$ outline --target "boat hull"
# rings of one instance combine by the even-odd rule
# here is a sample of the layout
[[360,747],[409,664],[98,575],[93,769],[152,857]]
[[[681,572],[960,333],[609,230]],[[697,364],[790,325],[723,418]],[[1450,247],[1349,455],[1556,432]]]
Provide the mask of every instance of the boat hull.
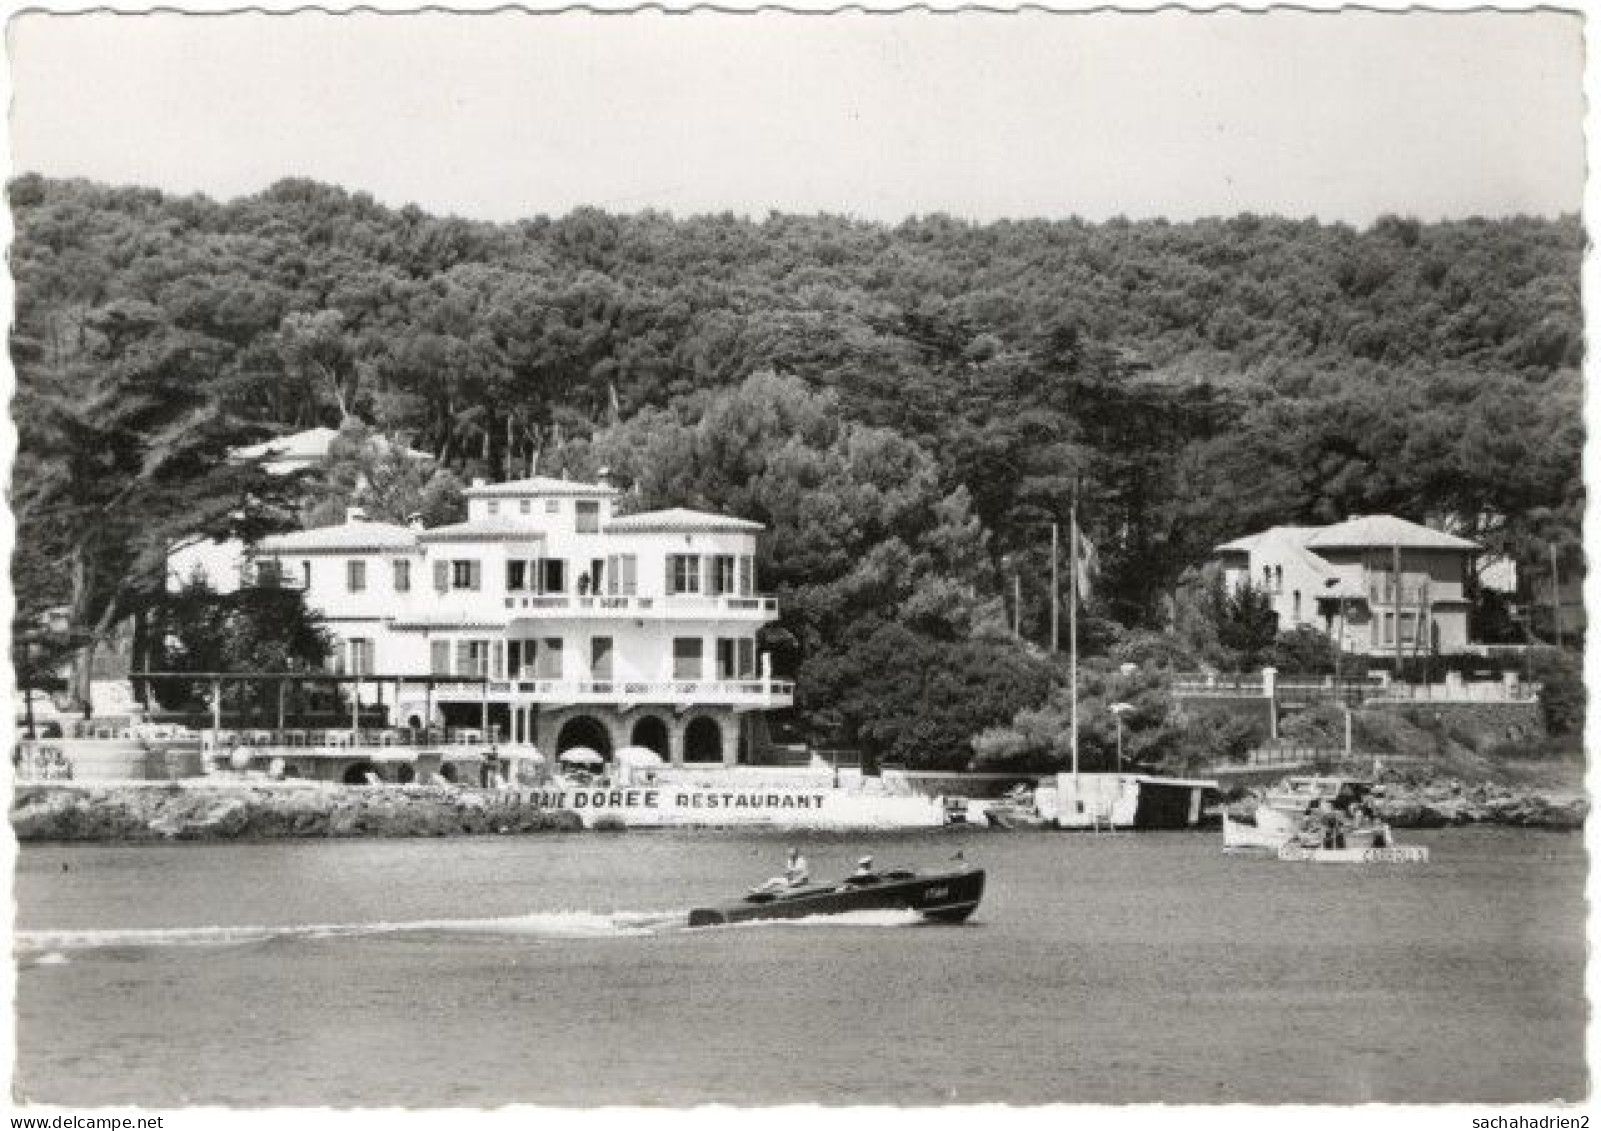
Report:
[[970,916],[982,898],[986,875],[982,869],[936,875],[915,875],[908,873],[888,873],[871,884],[847,882],[836,885],[809,887],[767,898],[754,897],[718,907],[698,908],[691,911],[687,922],[691,928],[747,921],[793,919],[878,910],[914,911],[927,920],[959,924]]
[[1428,863],[1430,850],[1422,845],[1393,845],[1385,847],[1357,847],[1338,849],[1316,848],[1294,843],[1283,845],[1278,851],[1280,861],[1328,864]]

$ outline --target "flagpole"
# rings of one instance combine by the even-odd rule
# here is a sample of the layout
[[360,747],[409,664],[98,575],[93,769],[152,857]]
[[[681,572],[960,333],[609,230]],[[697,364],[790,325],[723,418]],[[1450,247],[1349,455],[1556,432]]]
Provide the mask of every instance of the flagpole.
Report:
[[1059,524],[1054,521],[1051,525],[1052,536],[1051,549],[1051,650],[1053,655],[1059,651],[1059,548]]
[[1079,797],[1079,733],[1077,667],[1077,590],[1079,559],[1079,542],[1076,512],[1076,483],[1070,502],[1070,517],[1069,608],[1069,625],[1071,729],[1071,755],[1075,797]]

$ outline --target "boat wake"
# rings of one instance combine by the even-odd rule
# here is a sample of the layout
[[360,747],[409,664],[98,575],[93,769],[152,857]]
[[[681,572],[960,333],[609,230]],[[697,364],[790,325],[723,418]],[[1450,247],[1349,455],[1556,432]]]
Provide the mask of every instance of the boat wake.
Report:
[[908,909],[850,911],[827,915],[812,915],[801,918],[787,919],[780,918],[744,920],[732,923],[717,924],[693,928],[699,930],[835,928],[844,927],[858,928],[865,927],[893,928],[923,925],[925,921],[918,912]]
[[686,911],[626,911],[616,912],[558,911],[495,918],[439,919],[392,922],[266,926],[220,925],[190,927],[20,931],[14,935],[14,947],[19,955],[110,948],[147,948],[243,945],[281,940],[342,938],[405,933],[446,933],[480,935],[514,935],[531,938],[594,939],[648,936],[684,924]]

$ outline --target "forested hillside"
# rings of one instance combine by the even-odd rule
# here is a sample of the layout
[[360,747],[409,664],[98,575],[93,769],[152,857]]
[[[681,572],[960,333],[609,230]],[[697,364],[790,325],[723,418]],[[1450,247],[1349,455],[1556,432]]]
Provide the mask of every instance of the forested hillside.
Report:
[[[781,643],[791,669],[886,620],[936,639],[965,640],[1009,619],[1020,594],[1025,634],[1041,639],[1048,605],[1047,523],[1065,518],[1074,482],[1102,565],[1093,614],[1124,629],[1162,626],[1181,575],[1219,541],[1263,526],[1380,511],[1445,522],[1521,559],[1527,577],[1543,577],[1555,542],[1564,571],[1581,567],[1581,230],[1576,220],[1381,221],[1367,229],[1250,215],[1191,223],[1019,221],[973,224],[933,215],[886,227],[838,217],[613,215],[593,209],[501,226],[384,207],[363,195],[295,179],[232,203],[26,176],[11,184],[19,452],[13,488],[21,544],[50,556],[20,555],[14,569],[24,607],[71,600],[80,627],[103,620],[109,589],[82,576],[116,574],[120,616],[149,591],[152,547],[184,524],[247,525],[271,515],[236,513],[236,488],[211,461],[226,444],[355,416],[431,452],[458,477],[613,470],[640,484],[642,502],[722,506],[771,524],[764,577],[791,598]],[[152,513],[121,539],[94,525],[117,507]]]

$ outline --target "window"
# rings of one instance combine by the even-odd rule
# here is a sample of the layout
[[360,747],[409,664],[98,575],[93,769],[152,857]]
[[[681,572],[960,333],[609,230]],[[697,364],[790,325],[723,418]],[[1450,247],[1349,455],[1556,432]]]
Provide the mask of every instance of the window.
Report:
[[492,516],[499,514],[499,501],[492,499],[488,501],[487,508],[487,513]]
[[507,645],[508,674],[510,678],[517,679],[533,678],[537,645],[535,640],[511,640]]
[[560,502],[556,499],[547,499],[545,507],[546,514],[557,514],[560,510]]
[[527,515],[531,513],[532,505],[531,500],[526,498],[519,501],[519,510],[520,514]]
[[433,562],[434,588],[441,593],[448,591],[450,580],[450,562],[442,560]]
[[451,563],[451,588],[461,590],[481,590],[481,572],[480,563],[475,560],[455,560]]
[[580,533],[597,533],[599,529],[599,501],[587,500],[580,500],[575,505],[575,532]]
[[509,559],[507,563],[506,587],[508,591],[521,591],[525,589],[527,576],[527,564],[524,560],[516,559]]
[[504,679],[506,675],[505,665],[506,661],[505,644],[501,641],[492,641],[491,646],[491,677],[497,679]]
[[739,559],[739,586],[738,590],[741,595],[750,596],[754,591],[755,586],[754,575],[754,557],[750,555],[742,555]]
[[535,671],[537,679],[558,680],[562,679],[563,642],[562,638],[544,638],[537,652]]
[[348,667],[349,675],[371,675],[373,671],[374,641],[369,638],[353,638],[348,643],[349,658]]
[[352,560],[347,562],[347,591],[352,592],[360,592],[366,589],[366,562],[359,560]]
[[275,588],[279,586],[282,580],[280,563],[274,559],[259,559],[256,564],[256,585],[265,588]]
[[613,677],[613,642],[611,637],[592,637],[591,642],[591,679],[595,681],[610,681]]
[[303,588],[309,590],[311,586],[311,563],[308,559],[301,562],[302,582]]
[[607,560],[607,567],[605,572],[606,592],[612,595],[632,596],[636,593],[637,583],[637,555],[612,555]]
[[754,638],[743,638],[738,641],[738,678],[752,678],[756,677],[755,642]]
[[668,594],[700,593],[700,555],[667,555]]
[[564,593],[566,588],[565,581],[565,561],[561,559],[540,559],[541,583],[541,591],[548,593]]
[[731,638],[718,638],[716,645],[715,678],[719,680],[727,680],[735,678],[737,658],[736,653],[736,641]]
[[699,680],[702,674],[703,640],[697,636],[690,638],[675,638],[673,646],[674,670],[673,674],[675,679],[686,680]]
[[456,675],[481,677],[489,675],[490,642],[486,640],[465,640],[457,642],[456,650],[457,666]]
[[711,560],[712,567],[710,593],[714,595],[728,594],[735,592],[735,566],[736,560],[733,555],[716,555]]
[[447,676],[451,674],[450,667],[450,645],[448,641],[442,640],[435,640],[430,643],[430,673],[437,676]]
[[393,560],[393,587],[396,592],[408,592],[410,588],[410,561],[403,559]]

